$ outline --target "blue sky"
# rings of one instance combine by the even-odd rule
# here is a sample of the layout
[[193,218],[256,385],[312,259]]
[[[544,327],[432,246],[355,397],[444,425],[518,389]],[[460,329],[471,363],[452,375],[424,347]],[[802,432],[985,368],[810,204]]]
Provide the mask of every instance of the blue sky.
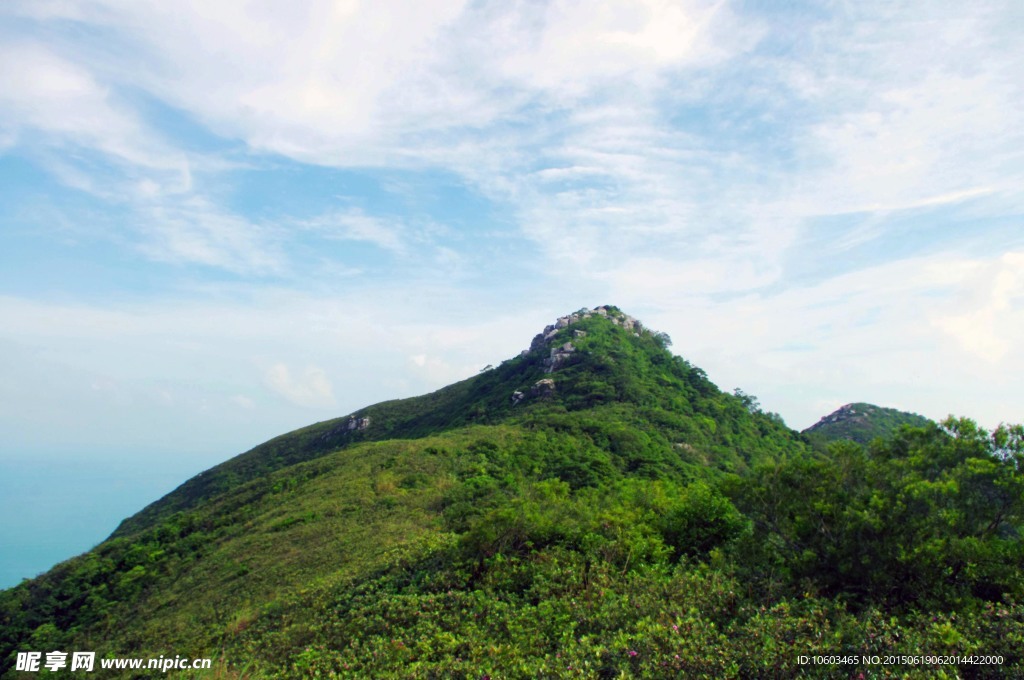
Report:
[[155,496],[195,472],[284,431],[386,399],[428,392],[515,354],[552,318],[588,305],[615,304],[674,338],[674,350],[702,368],[724,389],[741,387],[798,429],[849,401],[869,401],[940,418],[955,412],[991,425],[1024,420],[1024,126],[1024,6],[1017,2],[452,2],[153,2],[133,0],[8,0],[0,6],[0,427],[0,459],[12,469],[70,470],[89,461],[112,470],[147,460],[164,482],[136,487]]

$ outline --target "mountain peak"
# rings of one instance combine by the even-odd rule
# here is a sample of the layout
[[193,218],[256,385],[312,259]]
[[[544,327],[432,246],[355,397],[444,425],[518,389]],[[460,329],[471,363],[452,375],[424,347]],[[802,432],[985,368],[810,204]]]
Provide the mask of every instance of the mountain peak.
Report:
[[[570,314],[558,317],[554,323],[548,325],[534,337],[528,349],[523,351],[520,356],[525,356],[533,352],[549,350],[549,354],[543,360],[546,373],[551,373],[577,350],[572,340],[563,343],[562,331],[594,317],[605,318],[613,324],[633,333],[638,336],[644,329],[642,323],[635,318],[622,312],[619,308],[609,305],[601,305],[591,309],[583,308]],[[571,339],[578,339],[586,337],[588,331],[580,329],[573,329]]]
[[806,434],[814,435],[828,440],[847,439],[862,443],[866,443],[877,437],[886,437],[902,425],[920,427],[932,422],[926,418],[917,414],[879,406],[869,403],[857,402],[845,404],[835,411],[823,417],[815,424],[803,431]]
[[[857,403],[849,403],[842,406],[835,411],[823,417],[814,425],[809,430],[821,427],[825,425],[852,420],[866,421],[869,413],[873,412],[877,407],[869,404]],[[861,406],[861,410],[858,414],[857,407]]]
[[[114,535],[123,535],[149,525],[172,512],[184,510],[235,485],[270,473],[283,467],[323,456],[337,449],[369,441],[416,438],[434,435],[464,426],[496,424],[518,418],[534,408],[556,403],[564,409],[575,410],[619,402],[664,402],[668,382],[652,392],[645,380],[653,362],[669,362],[667,335],[646,330],[640,321],[609,304],[590,309],[584,308],[556,319],[534,338],[529,349],[474,376],[425,395],[371,404],[345,416],[318,423],[275,438],[200,474],[122,524]],[[683,386],[691,368],[681,364],[674,369],[677,375],[669,381],[675,389]]]

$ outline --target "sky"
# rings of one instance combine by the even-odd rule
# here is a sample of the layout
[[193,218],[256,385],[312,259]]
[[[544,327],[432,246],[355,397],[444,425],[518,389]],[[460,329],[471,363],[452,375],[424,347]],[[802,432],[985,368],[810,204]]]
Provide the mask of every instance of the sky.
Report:
[[866,401],[941,418],[955,413],[989,426],[1024,421],[1024,215],[1024,5],[1019,2],[881,2],[443,1],[5,0],[0,6],[0,473],[0,513],[24,515],[20,529],[0,533],[0,554],[27,556],[44,543],[58,546],[28,566],[0,557],[0,587],[99,542],[124,517],[196,473],[280,433],[387,399],[427,393],[517,354],[544,325],[579,308],[611,303],[672,337],[673,348],[725,390],[740,387],[799,430],[848,401]]

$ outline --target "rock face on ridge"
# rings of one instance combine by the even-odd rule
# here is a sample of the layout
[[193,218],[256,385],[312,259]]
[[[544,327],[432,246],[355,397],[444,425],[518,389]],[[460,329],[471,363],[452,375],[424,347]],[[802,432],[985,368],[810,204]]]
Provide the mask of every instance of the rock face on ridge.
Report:
[[[548,347],[551,341],[559,331],[579,322],[597,315],[607,318],[614,324],[631,331],[638,333],[643,330],[642,323],[633,317],[622,312],[613,306],[603,305],[590,309],[582,309],[574,313],[558,318],[555,323],[545,327],[543,331],[535,336],[528,351],[534,351]],[[586,331],[574,331],[574,337],[585,337]]]
[[545,369],[547,373],[551,373],[563,362],[576,351],[575,346],[570,342],[558,347],[551,348],[549,356],[544,359]]
[[[638,335],[644,330],[641,322],[635,318],[622,312],[615,307],[608,305],[602,305],[591,309],[582,309],[574,313],[560,317],[552,324],[547,325],[542,332],[534,336],[529,349],[522,354],[549,349],[549,354],[543,361],[546,373],[552,373],[577,350],[571,341],[557,346],[552,346],[555,337],[563,330],[584,320],[597,316],[606,318],[613,324]],[[573,339],[586,338],[586,331],[574,328]]]

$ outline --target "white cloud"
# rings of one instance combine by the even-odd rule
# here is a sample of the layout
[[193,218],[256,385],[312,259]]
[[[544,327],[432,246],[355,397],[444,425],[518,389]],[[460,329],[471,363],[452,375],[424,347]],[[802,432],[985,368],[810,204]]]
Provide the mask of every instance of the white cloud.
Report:
[[[10,10],[45,20],[60,17],[102,28],[119,49],[136,49],[140,58],[126,61],[117,49],[85,51],[61,90],[83,91],[121,130],[139,129],[96,83],[140,87],[227,137],[300,160],[331,166],[399,165],[450,169],[517,213],[524,231],[553,261],[570,265],[572,277],[589,270],[605,279],[623,256],[713,257],[743,243],[774,245],[762,258],[783,253],[799,220],[822,214],[922,207],[1015,191],[1022,178],[1019,129],[1021,52],[1005,29],[1004,6],[932,5],[900,9],[884,3],[836,11],[803,30],[811,39],[767,56],[754,53],[759,40],[773,37],[770,19],[718,2],[631,1],[470,4],[455,2],[400,3],[306,2],[284,6],[235,2],[174,4],[94,0],[80,3],[13,3]],[[403,237],[375,216],[342,211],[334,217],[344,237],[365,240],[397,253]],[[211,240],[187,235],[156,246],[199,262],[247,262],[252,271],[266,271],[249,256],[214,255]],[[733,140],[731,126],[769,125],[765,135],[791,162],[768,159],[748,130]],[[681,109],[711,118],[713,133],[690,123]],[[139,192],[149,194],[159,182],[139,181]],[[780,212],[771,220],[759,219],[765,206]],[[738,123],[726,120],[737,106],[743,117]]]
[[757,289],[777,279],[779,274],[774,268],[761,269],[765,263],[755,257],[725,257],[718,255],[691,261],[680,262],[665,258],[651,257],[647,258],[637,257],[631,258],[602,273],[611,298],[625,305],[631,301],[642,304],[644,299],[663,300],[675,298],[704,298],[709,292],[746,291]]
[[162,141],[143,124],[127,104],[117,101],[109,86],[100,83],[88,68],[60,56],[44,46],[29,42],[0,43],[0,119],[9,130],[27,130],[47,136],[58,147],[74,146],[96,150],[119,163],[165,173],[168,181],[187,182],[187,158]]
[[560,103],[578,100],[597,88],[613,84],[620,87],[624,78],[650,79],[658,69],[707,64],[726,58],[742,43],[751,39],[751,31],[733,20],[725,3],[614,0],[602,3],[561,0],[542,4],[518,3],[495,5],[469,14],[479,26],[476,40],[468,44],[476,50],[477,61],[489,74],[528,90],[540,90]]
[[[422,133],[500,125],[527,106],[567,105],[568,101],[608,87],[621,88],[623,75],[635,74],[642,82],[658,70],[714,63],[751,44],[751,31],[738,22],[724,3],[621,0],[600,4],[561,0],[543,5],[514,2],[482,7],[440,0],[414,4],[310,1],[284,6],[235,2],[202,3],[192,0],[169,7],[156,3],[92,0],[68,8],[65,17],[103,28],[142,53],[146,69],[113,57],[103,60],[95,50],[89,55],[94,67],[117,81],[143,87],[164,101],[190,112],[226,137],[243,139],[253,147],[327,165],[350,166],[433,157],[435,140]],[[40,15],[32,6],[18,3],[12,11]],[[62,5],[52,4],[45,17],[60,15]],[[550,101],[537,102],[538,92]]]
[[315,408],[327,408],[335,405],[335,400],[331,383],[323,369],[316,366],[307,366],[300,376],[293,376],[291,371],[285,363],[276,363],[268,369],[266,375],[266,381],[269,386],[294,404],[304,407]]
[[[29,147],[28,153],[68,187],[88,192],[113,205],[127,206],[135,224],[127,229],[118,228],[139,250],[155,260],[211,266],[251,274],[280,273],[283,264],[267,229],[219,208],[208,198],[194,190],[191,162],[187,154],[173,147],[115,94],[116,86],[103,84],[87,66],[66,58],[49,48],[32,42],[0,43],[0,121],[9,129],[5,136],[12,148],[18,145]],[[99,225],[90,223],[81,229],[94,239],[107,239]]]
[[407,249],[401,225],[378,218],[366,215],[362,210],[352,208],[345,210],[339,210],[299,223],[303,227],[313,229],[328,238],[368,242],[388,251],[398,254],[404,254]]
[[963,349],[994,364],[1005,358],[1012,348],[1024,346],[1024,278],[1024,252],[1006,253],[996,261],[976,261],[961,269],[961,283],[972,293],[957,305],[962,309],[957,314],[934,313],[932,323],[955,339]]
[[842,13],[818,31],[818,52],[793,67],[801,76],[793,83],[805,100],[818,109],[819,120],[809,128],[801,150],[806,169],[801,197],[808,211],[822,213],[893,210],[952,202],[987,193],[1016,191],[1024,177],[1019,149],[1024,145],[1024,136],[1018,123],[1024,99],[1019,75],[1024,69],[1024,55],[1008,26],[1014,25],[1013,3],[896,5],[889,3],[863,3],[852,16]]
[[451,384],[472,374],[472,369],[467,370],[467,366],[454,366],[441,357],[424,354],[410,356],[411,370],[414,375],[433,384],[442,385]]
[[[420,105],[395,109],[380,106],[385,93],[404,74],[413,74],[431,61],[442,28],[460,15],[462,3],[433,1],[408,4],[340,2],[304,2],[287,5],[187,1],[172,8],[158,3],[99,1],[84,3],[77,12],[91,22],[113,30],[144,51],[154,67],[144,71],[112,60],[102,67],[192,113],[224,136],[243,139],[254,147],[279,152],[292,157],[340,165],[364,162],[364,145],[394,126],[391,111],[417,115]],[[396,88],[394,99],[404,95]]]
[[231,397],[231,402],[235,404],[242,409],[251,410],[255,408],[255,403],[253,399],[244,395],[235,395]]
[[[902,209],[959,201],[1013,187],[1020,169],[1007,166],[1024,140],[1018,126],[1012,92],[991,75],[964,76],[933,71],[916,84],[875,94],[865,110],[843,114],[810,130],[816,153],[823,154],[831,165],[819,180],[810,180],[809,192],[828,199],[828,206],[819,208],[823,212],[852,212]],[[819,206],[822,201],[807,198]]]
[[194,195],[176,200],[140,201],[137,205],[138,230],[145,238],[139,248],[153,260],[177,263],[199,264],[251,275],[281,273],[285,268],[284,255],[277,243],[277,237],[273,230],[222,210],[204,198]]

